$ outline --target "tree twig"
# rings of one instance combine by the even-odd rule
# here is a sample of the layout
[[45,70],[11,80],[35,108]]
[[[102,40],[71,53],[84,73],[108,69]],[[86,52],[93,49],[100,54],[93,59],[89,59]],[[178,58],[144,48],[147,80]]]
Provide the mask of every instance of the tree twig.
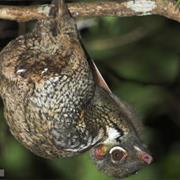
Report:
[[[129,0],[125,1],[119,0],[115,0],[117,1],[107,1],[79,3],[70,3],[69,2],[68,7],[72,15],[76,17],[77,16],[122,16],[120,17],[127,16],[136,16],[155,15],[153,14],[164,16],[166,17],[177,21],[180,22],[180,9],[175,6],[176,2],[172,0],[164,1],[166,0]],[[14,20],[19,21],[27,21],[37,19],[47,18],[49,13],[50,7],[50,5],[46,4],[47,5],[29,6],[22,6],[24,7],[0,5],[0,19]]]
[[169,87],[169,89],[173,87],[174,86],[176,86],[176,88],[179,83],[175,80],[171,82],[165,81],[146,80],[136,79],[129,77],[124,76],[116,72],[115,70],[108,66],[108,68],[106,65],[105,67],[109,73],[120,81],[124,81],[126,82],[133,83],[144,86],[156,86],[163,87],[168,89]]

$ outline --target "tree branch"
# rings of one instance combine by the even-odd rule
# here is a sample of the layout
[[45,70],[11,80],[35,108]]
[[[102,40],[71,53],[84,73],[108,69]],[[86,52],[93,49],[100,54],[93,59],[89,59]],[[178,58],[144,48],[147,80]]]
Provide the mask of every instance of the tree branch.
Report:
[[[172,0],[164,1],[166,0],[129,0],[125,1],[119,0],[115,0],[117,1],[107,2],[107,1],[83,3],[70,3],[69,2],[68,7],[71,13],[74,17],[79,16],[122,16],[120,17],[127,16],[133,16],[158,15],[164,16],[166,17],[177,21],[180,22],[180,9],[175,6],[176,2]],[[12,6],[0,5],[0,19],[14,20],[19,21],[27,21],[36,19],[40,19],[47,18],[49,13],[50,7],[51,5],[47,5],[29,6],[22,6],[20,7],[16,6]]]

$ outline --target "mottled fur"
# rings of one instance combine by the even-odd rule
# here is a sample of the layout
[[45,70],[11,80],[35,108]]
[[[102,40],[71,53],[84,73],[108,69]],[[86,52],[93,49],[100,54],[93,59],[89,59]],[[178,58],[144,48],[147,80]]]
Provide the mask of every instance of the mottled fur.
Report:
[[[93,158],[100,169],[104,170],[107,174],[120,177],[125,176],[136,171],[144,166],[144,162],[138,159],[134,146],[144,148],[139,137],[138,127],[135,125],[134,116],[129,107],[120,101],[112,94],[104,81],[81,43],[74,19],[70,15],[67,8],[62,0],[55,1],[56,6],[52,8],[50,15],[48,19],[38,21],[33,31],[10,42],[0,53],[0,94],[4,103],[4,107],[5,117],[12,133],[22,144],[36,154],[46,158],[53,158],[73,156],[87,150],[92,149]],[[106,144],[108,151],[111,147],[118,146],[122,146],[129,152],[129,159],[124,163],[117,165],[113,164],[108,153],[103,160],[99,161],[95,158],[95,154],[96,147],[100,144]],[[137,165],[132,167],[133,164]]]

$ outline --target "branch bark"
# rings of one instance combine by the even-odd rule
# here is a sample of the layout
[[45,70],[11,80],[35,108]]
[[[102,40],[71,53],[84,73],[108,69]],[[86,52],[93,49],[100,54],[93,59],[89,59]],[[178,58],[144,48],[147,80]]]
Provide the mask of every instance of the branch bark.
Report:
[[[116,0],[116,1],[97,2],[81,3],[70,3],[69,2],[68,7],[71,13],[74,17],[81,16],[118,16],[122,17],[127,16],[135,16],[156,15],[160,15],[174,20],[180,22],[180,9],[175,6],[176,2],[172,0],[164,1],[166,0],[130,0],[124,1],[120,0]],[[22,6],[24,7],[0,5],[0,19],[12,20],[21,21],[19,22],[25,21],[47,18],[48,16],[51,5],[45,4],[46,5],[30,6]]]

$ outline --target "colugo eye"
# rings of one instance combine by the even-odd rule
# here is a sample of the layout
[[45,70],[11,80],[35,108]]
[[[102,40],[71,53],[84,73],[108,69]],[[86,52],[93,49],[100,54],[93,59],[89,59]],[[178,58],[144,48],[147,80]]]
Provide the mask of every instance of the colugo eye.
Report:
[[126,159],[127,155],[127,151],[121,147],[117,146],[113,147],[109,152],[109,153],[111,157],[112,162],[114,162],[115,163],[123,160]]

